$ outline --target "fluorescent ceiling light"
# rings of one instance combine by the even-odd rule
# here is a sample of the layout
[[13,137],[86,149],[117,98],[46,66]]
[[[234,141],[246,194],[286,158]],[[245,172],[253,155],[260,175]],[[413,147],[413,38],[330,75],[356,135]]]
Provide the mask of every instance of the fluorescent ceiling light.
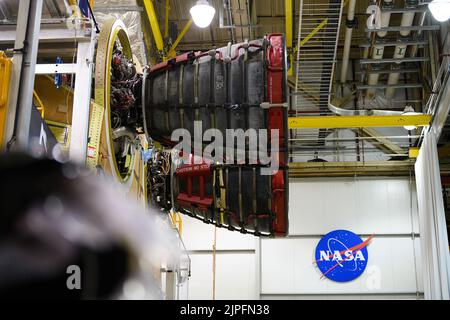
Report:
[[209,4],[207,0],[198,0],[196,4],[190,9],[190,13],[193,19],[193,22],[200,28],[204,28],[208,27],[211,23],[214,17],[215,13],[215,9]]
[[428,5],[428,7],[433,16],[436,20],[440,22],[444,22],[450,18],[450,0],[432,0]]

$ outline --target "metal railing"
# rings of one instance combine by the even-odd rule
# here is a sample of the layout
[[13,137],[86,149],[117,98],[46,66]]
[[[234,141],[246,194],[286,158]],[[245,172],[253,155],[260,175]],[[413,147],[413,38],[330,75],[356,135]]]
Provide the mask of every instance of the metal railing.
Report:
[[297,46],[297,57],[295,62],[295,89],[293,93],[294,97],[294,108],[296,116],[300,110],[312,110],[328,112],[328,100],[331,90],[333,75],[333,67],[335,63],[343,5],[343,1],[337,1],[331,0],[326,3],[307,3],[303,0],[300,0],[300,9]]

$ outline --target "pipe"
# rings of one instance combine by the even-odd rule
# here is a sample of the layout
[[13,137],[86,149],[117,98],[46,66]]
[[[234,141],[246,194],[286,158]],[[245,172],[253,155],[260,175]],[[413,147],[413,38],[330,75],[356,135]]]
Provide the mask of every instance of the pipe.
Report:
[[116,140],[122,137],[127,137],[132,141],[134,141],[136,137],[136,135],[128,128],[123,126],[113,130],[112,134],[113,140]]
[[[381,28],[383,28],[388,27],[390,22],[391,13],[390,11],[386,11],[381,13]],[[385,0],[383,4],[383,7],[390,7],[393,5],[393,1],[391,0]],[[380,38],[384,38],[387,34],[387,31],[378,31],[377,34]]]
[[[380,60],[383,58],[384,52],[384,46],[382,45],[374,45],[372,53],[372,59],[376,60]],[[376,85],[378,82],[379,77],[380,73],[370,73],[368,77],[368,84],[372,86]],[[369,89],[368,91],[368,95],[371,96],[375,95],[375,89]],[[376,69],[380,66],[374,64],[373,68]]]
[[[231,4],[230,0],[223,0],[223,6],[225,7],[223,8],[227,10],[227,14],[228,24],[230,27],[233,27],[233,20],[232,13]],[[234,31],[234,28],[230,28],[231,37],[233,45],[236,42]],[[225,27],[223,25],[223,19],[222,17],[221,27]]]
[[[396,89],[394,86],[399,82],[400,73],[396,72],[389,74],[387,85],[392,85],[392,87],[387,88],[385,94],[387,99],[391,99],[394,96]],[[402,15],[401,26],[412,26],[415,16],[415,12],[404,12]],[[393,58],[400,59],[404,58],[407,50],[407,45],[399,43],[395,48]],[[407,7],[416,6],[418,1],[413,0],[409,0],[411,1],[406,1],[405,6]],[[406,37],[410,35],[410,30],[403,30],[399,32],[401,37]],[[392,65],[392,69],[399,68],[399,63]]]
[[[335,114],[343,116],[364,115],[364,116],[371,115],[400,115],[403,113],[398,111],[384,110],[351,110],[342,108],[336,105],[332,101],[328,101],[328,106],[329,110]],[[382,60],[384,51],[384,46],[376,46],[373,47],[372,58]],[[389,25],[390,17],[390,13],[385,11],[382,15],[381,27],[386,27]],[[378,73],[374,74],[369,74],[369,84],[376,85],[378,81],[379,74]],[[390,7],[393,5],[393,0],[386,0],[383,2],[383,6]],[[384,32],[378,32],[377,35],[380,38],[384,37],[387,34]],[[368,92],[373,91],[373,95],[375,93],[375,89],[369,89]],[[367,54],[368,56],[368,49]]]
[[[423,11],[421,18],[420,16],[419,26],[423,26],[425,22],[427,14],[427,11],[425,11],[424,13]],[[411,57],[415,57],[417,53],[418,47],[417,43],[416,45],[411,46]],[[419,30],[417,33],[417,37],[419,38],[422,33],[422,30]]]
[[356,0],[350,0],[348,9],[346,25],[346,30],[344,48],[342,65],[341,74],[341,82],[342,84],[346,82],[347,72],[349,60],[350,51],[352,35],[353,28],[355,27],[355,22],[354,16],[355,12]]
[[345,116],[362,115],[366,116],[375,115],[400,115],[404,112],[402,111],[378,110],[354,110],[346,109],[339,107],[335,105],[331,102],[329,102],[328,105],[329,110],[338,115]]
[[[377,59],[381,60],[383,58],[385,45],[374,45],[372,53],[372,59]],[[386,11],[381,13],[381,28],[385,28],[389,26],[391,14],[389,11]],[[377,85],[379,78],[379,73],[371,73],[368,77],[368,84],[372,86]],[[393,0],[383,0],[383,7],[393,7]],[[388,32],[384,31],[378,31],[376,36],[380,39],[384,38]],[[376,89],[369,89],[367,92],[368,96],[371,97],[375,95]],[[374,66],[375,70],[378,66]]]

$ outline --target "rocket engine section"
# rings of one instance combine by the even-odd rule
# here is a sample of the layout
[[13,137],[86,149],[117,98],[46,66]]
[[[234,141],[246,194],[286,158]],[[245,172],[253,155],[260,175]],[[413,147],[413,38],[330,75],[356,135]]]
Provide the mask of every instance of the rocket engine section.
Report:
[[[142,101],[144,126],[147,136],[170,149],[180,142],[172,140],[172,132],[186,132],[181,140],[189,142],[189,149],[175,154],[181,155],[183,159],[171,159],[171,170],[159,170],[167,175],[159,181],[165,181],[166,191],[164,197],[176,210],[220,227],[261,236],[286,236],[288,228],[287,105],[286,78],[286,53],[283,35],[271,34],[260,40],[232,45],[207,52],[187,53],[146,70],[143,77]],[[213,131],[223,138],[206,139],[208,129],[217,129]],[[204,155],[210,142],[214,141],[214,152]]]

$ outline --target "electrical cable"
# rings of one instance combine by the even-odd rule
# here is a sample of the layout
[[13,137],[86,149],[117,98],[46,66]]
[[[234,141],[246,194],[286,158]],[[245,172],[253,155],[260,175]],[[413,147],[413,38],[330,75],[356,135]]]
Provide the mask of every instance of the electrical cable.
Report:
[[93,12],[92,8],[90,4],[90,1],[87,1],[88,8],[96,29],[96,33],[99,34],[100,32],[100,28],[99,30],[98,24],[95,18],[95,16]]
[[217,239],[217,226],[214,227],[214,232],[213,251],[213,283],[212,296],[212,300],[216,300],[216,257]]

